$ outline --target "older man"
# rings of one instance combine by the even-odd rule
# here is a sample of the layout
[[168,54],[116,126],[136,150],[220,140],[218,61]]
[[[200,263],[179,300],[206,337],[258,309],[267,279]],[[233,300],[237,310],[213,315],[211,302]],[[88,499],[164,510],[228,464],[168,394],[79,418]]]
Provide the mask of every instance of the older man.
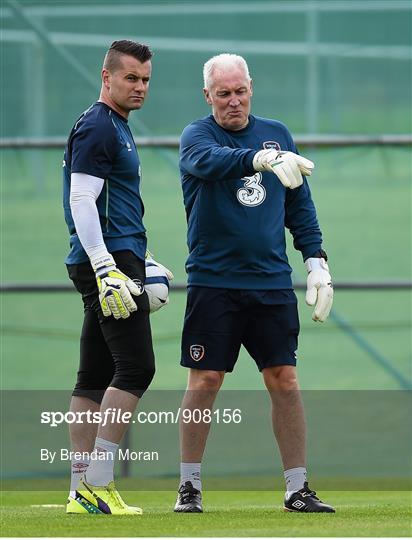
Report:
[[[189,369],[188,384],[182,407],[186,409],[211,409],[225,375],[233,370],[241,344],[245,347],[261,372],[272,401],[273,427],[282,458],[286,483],[284,510],[303,512],[335,512],[332,507],[320,501],[308,486],[306,475],[306,426],[296,371],[296,357],[299,329],[297,301],[291,282],[291,271],[285,251],[285,226],[292,232],[295,248],[301,251],[308,273],[307,303],[315,306],[312,319],[324,322],[331,308],[333,292],[315,209],[305,175],[310,175],[314,164],[298,154],[290,133],[281,122],[250,115],[252,83],[246,61],[238,55],[222,54],[207,61],[204,67],[204,97],[212,109],[212,114],[187,126],[181,136],[180,169],[188,226],[188,296],[182,340],[181,364]],[[181,477],[175,512],[202,512],[200,468],[210,424],[181,422]]]

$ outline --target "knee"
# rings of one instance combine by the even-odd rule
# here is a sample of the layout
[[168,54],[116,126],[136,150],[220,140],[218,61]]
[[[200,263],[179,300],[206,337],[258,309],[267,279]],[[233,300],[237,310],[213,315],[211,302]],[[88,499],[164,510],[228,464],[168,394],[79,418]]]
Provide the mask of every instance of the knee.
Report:
[[141,372],[140,374],[139,372],[138,380],[140,380],[142,384],[140,385],[144,388],[144,392],[149,387],[154,377],[156,370],[154,364],[153,366],[144,368]]
[[151,384],[155,374],[155,367],[154,364],[149,366],[129,366],[121,370],[117,370],[110,385],[116,388],[127,391],[139,397],[141,397]]
[[213,392],[217,392],[219,390],[224,378],[224,372],[207,370],[191,370],[189,378],[188,390],[197,390]]
[[295,366],[281,366],[269,368],[265,369],[263,373],[265,385],[269,391],[273,390],[278,391],[288,391],[299,390],[297,375]]

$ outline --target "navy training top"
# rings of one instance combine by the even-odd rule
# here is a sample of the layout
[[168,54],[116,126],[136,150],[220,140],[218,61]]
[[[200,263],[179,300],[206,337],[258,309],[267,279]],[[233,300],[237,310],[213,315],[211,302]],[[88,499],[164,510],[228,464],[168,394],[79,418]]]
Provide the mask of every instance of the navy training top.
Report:
[[218,125],[213,116],[209,115],[188,125],[182,133],[180,147],[180,167],[182,187],[188,225],[188,240],[189,256],[186,263],[189,285],[223,288],[268,290],[292,288],[291,272],[286,253],[285,227],[289,228],[294,238],[294,247],[302,253],[304,259],[313,255],[321,246],[322,238],[308,184],[305,178],[302,186],[293,190],[286,189],[274,174],[269,172],[255,172],[252,163],[256,151],[266,148],[297,152],[294,142],[286,126],[279,122],[250,115],[248,125],[240,131],[229,131]]
[[146,235],[142,220],[144,212],[144,206],[140,194],[141,172],[140,161],[127,120],[117,113],[107,105],[101,102],[96,102],[80,116],[70,133],[65,151],[63,165],[63,202],[65,219],[70,235],[70,251],[66,259],[66,264],[76,264],[89,261],[88,257],[81,244],[76,231],[70,207],[70,195],[71,173],[83,173],[104,179],[104,186],[96,202],[104,241],[110,253],[121,250],[130,250],[139,258],[144,260],[146,248]]

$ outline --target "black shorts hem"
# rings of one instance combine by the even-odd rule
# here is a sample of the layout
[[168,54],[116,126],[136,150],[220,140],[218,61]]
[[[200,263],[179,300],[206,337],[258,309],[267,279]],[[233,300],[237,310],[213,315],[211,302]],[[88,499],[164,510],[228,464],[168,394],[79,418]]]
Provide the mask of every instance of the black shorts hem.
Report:
[[186,364],[184,360],[181,360],[180,365],[185,368],[191,369],[195,369],[205,371],[215,371],[219,372],[232,373],[234,369],[234,365],[232,368],[228,369],[216,369],[212,367],[203,365],[202,364],[196,365],[191,365],[187,363]]
[[73,398],[74,397],[84,397],[89,399],[95,402],[100,405],[102,401],[106,389],[98,390],[76,389],[74,389],[72,393]]
[[280,362],[278,362],[274,360],[272,362],[268,362],[267,364],[262,366],[258,364],[259,373],[260,372],[264,371],[262,370],[264,369],[272,367],[291,366],[292,366],[296,367],[297,363],[296,359],[290,359],[289,361],[283,360]]

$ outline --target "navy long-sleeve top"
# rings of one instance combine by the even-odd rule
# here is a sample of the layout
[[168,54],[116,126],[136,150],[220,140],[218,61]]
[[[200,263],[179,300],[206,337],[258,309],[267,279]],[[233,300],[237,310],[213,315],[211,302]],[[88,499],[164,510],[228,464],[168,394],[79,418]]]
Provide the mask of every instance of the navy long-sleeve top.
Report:
[[188,227],[188,241],[189,255],[186,265],[189,285],[223,288],[267,290],[292,288],[291,272],[286,253],[285,226],[292,232],[295,249],[300,250],[305,260],[321,248],[322,238],[308,184],[305,178],[302,186],[293,190],[286,189],[272,172],[255,172],[252,163],[256,151],[266,148],[298,152],[287,128],[280,122],[250,115],[248,125],[239,131],[229,131],[218,125],[212,115],[189,124],[182,133],[180,147],[180,170]]

